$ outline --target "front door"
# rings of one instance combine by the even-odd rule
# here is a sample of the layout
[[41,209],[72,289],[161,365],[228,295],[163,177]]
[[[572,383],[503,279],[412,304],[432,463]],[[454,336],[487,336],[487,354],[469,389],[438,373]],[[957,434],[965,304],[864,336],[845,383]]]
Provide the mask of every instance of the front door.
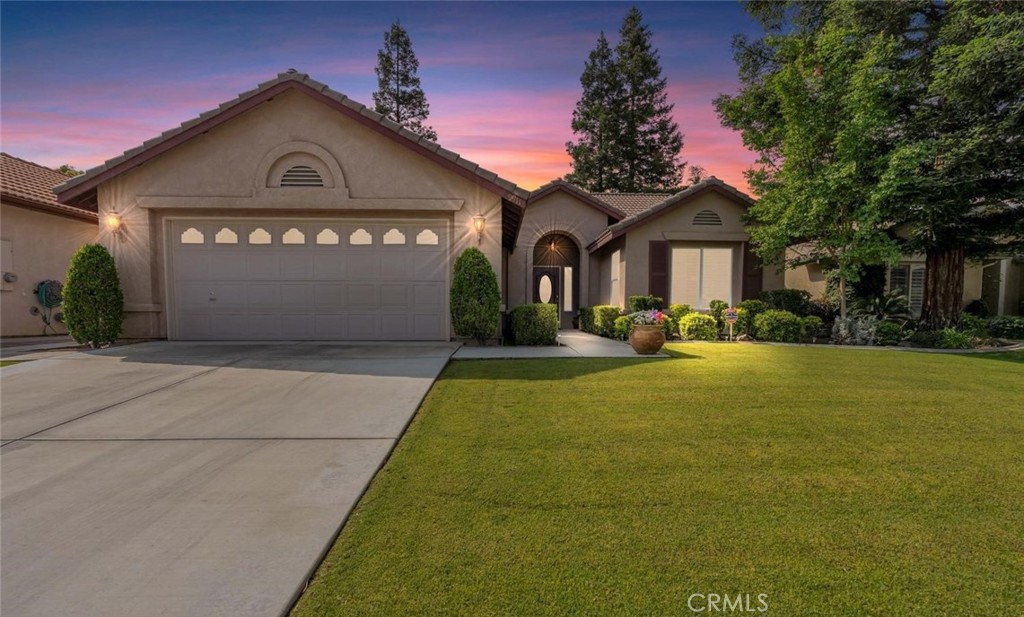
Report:
[[535,266],[533,280],[533,303],[555,304],[558,308],[560,314],[562,312],[560,300],[560,274],[561,268],[557,266]]

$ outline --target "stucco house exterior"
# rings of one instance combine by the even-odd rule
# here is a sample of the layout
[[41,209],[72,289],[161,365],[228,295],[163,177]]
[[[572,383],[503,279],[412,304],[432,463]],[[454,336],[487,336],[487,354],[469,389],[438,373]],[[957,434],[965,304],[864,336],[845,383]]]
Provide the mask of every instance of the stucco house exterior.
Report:
[[714,177],[674,194],[592,194],[558,180],[530,192],[410,131],[302,73],[291,70],[55,188],[59,203],[99,213],[99,240],[111,249],[118,265],[126,298],[125,336],[201,340],[451,340],[448,295],[455,258],[470,246],[482,250],[499,278],[503,311],[531,301],[557,303],[563,327],[569,328],[580,306],[627,303],[628,296],[651,294],[704,309],[713,298],[733,303],[785,285],[785,274],[762,266],[752,251],[742,218],[752,198]]
[[[44,280],[64,281],[71,257],[83,245],[95,240],[98,229],[96,212],[58,203],[53,192],[55,186],[65,181],[67,177],[52,169],[0,152],[0,337],[42,335],[46,325],[39,314],[33,314],[33,309],[41,310],[35,291],[37,285]],[[64,324],[54,320],[47,333],[67,333]]]

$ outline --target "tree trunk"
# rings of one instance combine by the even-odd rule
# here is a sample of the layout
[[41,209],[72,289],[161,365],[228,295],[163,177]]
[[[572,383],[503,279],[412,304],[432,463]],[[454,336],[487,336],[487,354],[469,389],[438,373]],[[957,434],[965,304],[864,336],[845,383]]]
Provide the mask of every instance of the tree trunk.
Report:
[[839,291],[840,313],[840,320],[846,321],[848,308],[847,309],[846,276],[840,271],[839,282]]
[[962,311],[964,270],[965,270],[965,251],[962,245],[951,246],[927,251],[921,318],[921,323],[931,330],[937,330],[958,325]]

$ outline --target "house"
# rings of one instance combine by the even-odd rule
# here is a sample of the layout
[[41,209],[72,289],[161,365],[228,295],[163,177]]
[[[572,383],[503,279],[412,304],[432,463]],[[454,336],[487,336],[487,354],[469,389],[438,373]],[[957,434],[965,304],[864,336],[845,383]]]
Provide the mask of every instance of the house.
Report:
[[[36,335],[47,333],[66,333],[66,327],[56,319],[60,309],[47,310],[39,301],[36,291],[39,282],[49,280],[64,281],[71,257],[83,245],[95,240],[98,230],[97,215],[95,211],[58,203],[52,189],[68,178],[55,170],[0,152],[0,335],[5,337]],[[50,318],[52,329],[47,327],[43,317]]]
[[101,221],[100,237],[117,261],[126,299],[125,336],[179,339],[275,340],[450,340],[448,296],[454,261],[469,246],[482,250],[499,278],[503,310],[534,301],[558,304],[562,327],[569,327],[580,306],[609,303],[625,306],[629,296],[651,294],[704,309],[713,298],[733,303],[784,286],[784,274],[762,266],[751,250],[742,218],[752,199],[714,177],[676,194],[592,194],[559,180],[529,192],[389,120],[293,69],[55,188],[60,203],[97,212]]

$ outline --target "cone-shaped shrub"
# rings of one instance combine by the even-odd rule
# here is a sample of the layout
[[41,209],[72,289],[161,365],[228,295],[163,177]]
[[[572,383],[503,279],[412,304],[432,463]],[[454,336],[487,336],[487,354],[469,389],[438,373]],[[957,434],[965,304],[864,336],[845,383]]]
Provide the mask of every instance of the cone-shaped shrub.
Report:
[[118,274],[113,257],[106,248],[98,244],[90,244],[82,247],[72,258],[66,279],[63,296],[63,307],[66,324],[70,335],[80,344],[88,344],[92,347],[104,346],[114,342],[121,333],[123,318],[123,297]]
[[496,334],[500,316],[500,294],[495,272],[486,257],[479,249],[471,247],[465,250],[455,262],[453,279],[450,295],[450,307],[453,327],[456,335],[473,338],[482,343]]

